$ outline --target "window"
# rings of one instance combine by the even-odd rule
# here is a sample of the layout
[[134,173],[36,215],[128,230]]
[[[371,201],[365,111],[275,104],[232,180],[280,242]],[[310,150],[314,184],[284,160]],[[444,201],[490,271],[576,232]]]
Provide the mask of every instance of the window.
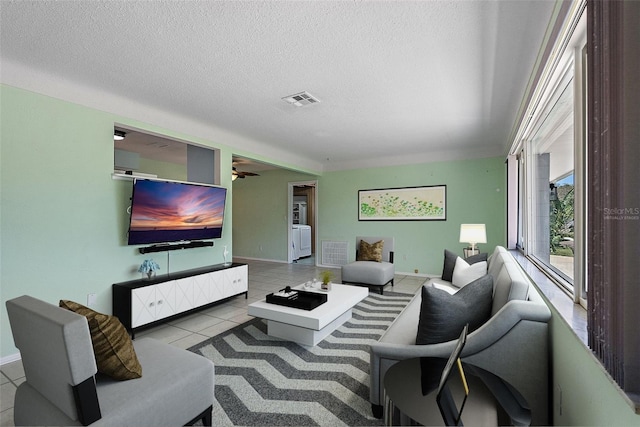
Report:
[[575,240],[574,219],[575,215],[574,204],[575,197],[574,168],[574,147],[573,66],[566,73],[562,83],[557,89],[559,93],[552,107],[530,141],[528,149],[532,152],[530,166],[532,179],[531,188],[535,213],[533,220],[533,232],[530,238],[532,244],[530,254],[562,280],[563,284],[573,287],[574,271],[574,244]]
[[585,122],[584,111],[584,70],[585,20],[578,15],[571,33],[566,36],[567,42],[557,56],[553,69],[548,72],[544,91],[540,92],[536,106],[531,113],[527,128],[522,133],[522,138],[517,150],[519,183],[518,204],[518,246],[559,285],[574,297],[575,301],[585,300],[584,283],[584,225],[586,216],[584,209],[585,187],[583,170]]

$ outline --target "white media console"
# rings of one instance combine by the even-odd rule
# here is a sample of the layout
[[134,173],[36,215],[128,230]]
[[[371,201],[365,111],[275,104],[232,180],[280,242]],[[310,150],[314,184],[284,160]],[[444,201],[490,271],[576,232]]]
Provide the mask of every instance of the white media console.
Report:
[[233,263],[229,265],[222,264],[157,276],[151,279],[141,279],[112,284],[113,313],[133,336],[137,330],[181,316],[204,308],[226,299],[243,294],[248,297],[248,268],[247,264]]

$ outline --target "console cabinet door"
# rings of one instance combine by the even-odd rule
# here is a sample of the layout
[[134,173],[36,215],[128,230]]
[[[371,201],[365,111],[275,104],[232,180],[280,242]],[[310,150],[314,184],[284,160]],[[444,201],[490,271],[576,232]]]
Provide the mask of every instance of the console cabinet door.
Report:
[[132,313],[131,324],[134,328],[154,321],[175,314],[175,281],[170,281],[150,286],[133,289],[131,293]]
[[215,272],[194,276],[192,277],[193,281],[194,291],[194,302],[195,306],[204,305],[214,301],[212,294],[212,283],[211,285],[213,274]]
[[248,291],[248,266],[245,265],[234,268],[228,269],[223,271],[225,277],[223,281],[225,288],[225,292],[226,296],[235,295],[244,292]]
[[211,298],[210,302],[213,302],[221,300],[231,295],[226,290],[225,282],[226,276],[223,271],[218,271],[210,273],[210,282],[209,282],[211,294]]
[[142,325],[155,321],[155,286],[149,286],[147,287],[133,289],[131,293],[131,326],[135,328]]
[[176,314],[176,288],[175,281],[169,281],[167,282],[161,283],[154,286],[156,293],[156,320],[171,316]]
[[180,313],[191,309],[199,305],[195,303],[195,285],[193,276],[181,279],[175,280],[176,286],[176,313]]

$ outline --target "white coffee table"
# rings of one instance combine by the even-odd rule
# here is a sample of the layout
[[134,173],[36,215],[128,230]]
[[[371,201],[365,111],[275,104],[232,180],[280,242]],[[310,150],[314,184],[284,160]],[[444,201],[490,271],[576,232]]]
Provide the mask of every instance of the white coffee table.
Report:
[[[327,302],[310,311],[268,303],[265,299],[248,305],[248,315],[263,318],[267,320],[268,335],[310,346],[314,346],[352,317],[352,308],[359,302],[368,296],[369,292],[368,288],[341,284],[332,284],[332,289],[327,294]],[[322,292],[316,289],[309,289],[300,284],[292,289]]]

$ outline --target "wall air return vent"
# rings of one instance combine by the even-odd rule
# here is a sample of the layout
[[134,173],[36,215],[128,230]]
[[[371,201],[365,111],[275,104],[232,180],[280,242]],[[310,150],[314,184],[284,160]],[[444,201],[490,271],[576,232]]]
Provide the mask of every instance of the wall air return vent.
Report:
[[322,252],[321,257],[321,264],[324,266],[331,266],[336,267],[344,265],[348,263],[348,241],[333,241],[323,240],[321,243]]
[[321,102],[309,93],[305,91],[297,94],[287,96],[282,98],[284,101],[297,107],[301,107]]

